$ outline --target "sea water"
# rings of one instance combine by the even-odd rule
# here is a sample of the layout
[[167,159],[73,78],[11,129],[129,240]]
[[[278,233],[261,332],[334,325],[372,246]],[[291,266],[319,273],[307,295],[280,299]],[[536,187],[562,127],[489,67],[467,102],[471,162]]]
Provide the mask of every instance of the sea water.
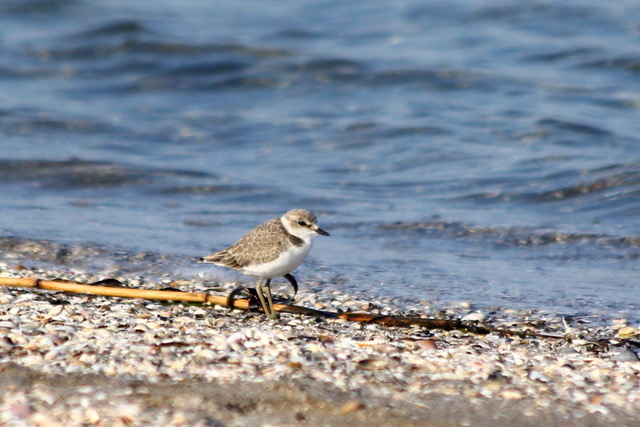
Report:
[[[638,2],[602,2],[402,1],[154,1],[9,0],[0,4],[0,236],[52,241],[72,246],[97,245],[115,253],[156,253],[179,261],[153,266],[176,278],[206,273],[213,282],[235,276],[219,268],[194,265],[193,259],[230,245],[251,228],[294,207],[312,210],[331,237],[318,237],[310,257],[296,273],[303,292],[310,282],[372,297],[387,296],[401,300],[443,302],[468,301],[484,311],[497,306],[546,310],[564,315],[640,316],[640,34]],[[131,260],[132,268],[143,272],[152,266]]]

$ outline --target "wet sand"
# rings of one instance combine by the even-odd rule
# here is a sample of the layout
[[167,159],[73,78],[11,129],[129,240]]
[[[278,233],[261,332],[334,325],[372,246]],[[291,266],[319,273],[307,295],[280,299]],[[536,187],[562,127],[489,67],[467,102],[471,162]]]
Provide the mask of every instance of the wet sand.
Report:
[[[3,411],[23,412],[25,419],[41,425],[53,425],[57,422],[68,425],[88,423],[98,425],[203,425],[210,426],[243,425],[422,426],[440,426],[463,425],[489,427],[500,425],[521,426],[600,426],[608,423],[619,426],[637,426],[637,417],[620,411],[606,414],[576,414],[573,408],[559,404],[544,410],[536,410],[537,402],[534,398],[520,400],[490,399],[473,403],[461,396],[429,395],[418,405],[363,394],[357,397],[318,382],[281,382],[269,384],[240,382],[232,384],[198,381],[148,383],[132,379],[107,377],[99,375],[51,375],[10,363],[1,363],[0,368],[0,385],[5,403]],[[47,404],[41,401],[37,395],[47,395]],[[20,402],[24,402],[29,408],[20,408]],[[7,408],[6,400],[14,402]],[[86,407],[77,412],[78,405]]]

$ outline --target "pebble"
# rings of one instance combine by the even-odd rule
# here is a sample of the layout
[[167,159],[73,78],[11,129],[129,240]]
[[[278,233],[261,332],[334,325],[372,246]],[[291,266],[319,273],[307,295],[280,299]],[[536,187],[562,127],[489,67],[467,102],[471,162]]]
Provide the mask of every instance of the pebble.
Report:
[[348,401],[341,407],[340,411],[341,415],[347,415],[349,414],[366,408],[366,405],[361,401],[357,399],[353,399]]
[[617,336],[621,338],[634,338],[639,336],[640,335],[640,331],[638,331],[638,329],[634,327],[623,327],[618,331]]
[[[603,326],[591,321],[571,326],[571,340],[472,334],[463,331],[424,330],[418,327],[400,328],[352,323],[342,320],[306,318],[283,314],[278,322],[266,321],[260,314],[209,307],[141,301],[81,295],[59,295],[67,304],[51,304],[51,292],[0,287],[0,362],[19,364],[45,374],[92,374],[129,377],[147,383],[188,380],[233,382],[309,380],[323,382],[352,395],[339,410],[344,415],[367,410],[367,402],[358,397],[364,390],[371,395],[409,401],[426,399],[433,394],[466,396],[475,399],[513,400],[534,399],[539,409],[559,402],[579,414],[624,411],[629,414],[640,414],[640,362],[633,343],[624,340],[637,337],[639,332],[622,318]],[[47,425],[141,425],[146,410],[124,400],[112,402],[89,386],[87,392],[53,408],[43,402],[51,398],[37,389],[5,395],[0,402],[0,423]],[[486,322],[494,328],[521,330],[533,328],[565,334],[568,327],[558,315],[508,309],[491,311],[490,319],[480,311],[470,311],[472,303],[461,303],[443,309],[443,316],[475,322]],[[301,305],[399,315],[433,314],[423,301],[412,306],[395,306],[391,299],[368,302],[336,291],[300,295],[296,302]],[[0,264],[3,274],[15,277],[63,277],[76,281],[76,273],[23,268],[16,270]],[[158,424],[189,425],[189,413],[158,413]],[[155,285],[142,278],[122,276],[121,280],[153,289]],[[207,292],[204,284],[182,284],[197,292]],[[611,341],[610,349],[593,343]]]
[[479,312],[473,312],[461,318],[462,321],[473,322],[481,322],[485,321],[486,317],[485,313]]
[[638,355],[634,352],[628,349],[622,349],[621,351],[613,355],[613,360],[621,362],[638,362],[639,360]]
[[417,344],[421,349],[426,350],[430,350],[430,351],[434,350],[438,350],[438,348],[437,343],[433,340],[421,340],[417,341]]

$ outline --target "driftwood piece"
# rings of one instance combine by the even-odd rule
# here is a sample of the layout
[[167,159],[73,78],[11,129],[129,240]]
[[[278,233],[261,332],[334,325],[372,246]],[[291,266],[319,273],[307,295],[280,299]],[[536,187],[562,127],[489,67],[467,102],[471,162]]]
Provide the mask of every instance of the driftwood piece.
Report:
[[[103,286],[99,284],[106,281],[97,282],[96,284],[82,284],[75,282],[60,280],[44,280],[28,278],[12,278],[0,277],[0,285],[4,286],[28,288],[78,293],[85,293],[95,295],[117,297],[146,299],[164,301],[176,301],[194,303],[208,303],[216,305],[226,306],[226,297],[202,293],[197,293],[178,291],[150,290],[122,287],[124,286]],[[235,308],[244,309],[248,309],[248,304],[243,304],[243,300],[236,300],[236,304]],[[113,279],[109,282],[116,283],[120,283]]]
[[[88,294],[103,296],[146,299],[151,300],[209,304],[229,307],[227,297],[205,293],[196,293],[180,291],[150,290],[131,288],[120,286],[104,286],[100,283],[120,284],[117,280],[109,279],[92,284],[82,284],[75,282],[60,280],[44,280],[29,278],[14,278],[0,277],[0,286],[15,287]],[[435,319],[416,317],[382,315],[370,313],[332,312],[312,309],[299,306],[274,303],[274,310],[279,312],[317,317],[343,320],[352,322],[381,324],[387,326],[417,326],[429,329],[456,330],[479,334],[487,334],[492,332],[521,337],[530,336],[546,338],[563,339],[563,335],[540,333],[529,331],[518,331],[498,329],[473,322],[464,322],[458,319]],[[249,310],[251,305],[249,299],[233,299],[233,308]]]

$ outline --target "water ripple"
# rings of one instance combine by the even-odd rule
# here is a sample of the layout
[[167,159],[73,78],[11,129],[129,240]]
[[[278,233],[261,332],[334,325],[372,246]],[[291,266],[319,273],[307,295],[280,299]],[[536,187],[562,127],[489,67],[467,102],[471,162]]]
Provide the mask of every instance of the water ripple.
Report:
[[[640,236],[614,237],[602,234],[586,233],[571,233],[524,227],[479,227],[459,222],[454,222],[434,220],[421,222],[398,222],[379,225],[380,229],[389,231],[410,232],[417,232],[422,235],[434,238],[475,238],[492,241],[495,246],[509,248],[520,248],[555,245],[577,244],[625,248],[640,248]],[[638,257],[640,253],[635,250],[633,257]]]
[[89,161],[78,159],[70,159],[62,161],[38,160],[0,160],[0,181],[11,182],[32,182],[45,188],[62,189],[123,187],[147,185],[160,179],[168,177],[207,178],[212,178],[212,174],[183,170],[158,169],[144,168],[128,165]]

